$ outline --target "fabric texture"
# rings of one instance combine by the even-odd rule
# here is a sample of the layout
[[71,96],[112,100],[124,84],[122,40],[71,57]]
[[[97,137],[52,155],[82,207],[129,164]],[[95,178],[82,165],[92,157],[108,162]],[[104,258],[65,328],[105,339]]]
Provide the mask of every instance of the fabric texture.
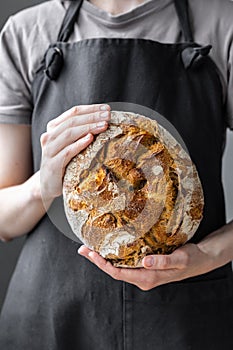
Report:
[[[71,1],[52,0],[22,11],[11,17],[7,22],[2,31],[0,41],[0,64],[2,68],[0,74],[0,122],[31,124],[32,105],[31,86],[36,71],[49,44],[55,42],[66,9]],[[71,42],[97,37],[142,38],[167,43],[180,42],[182,38],[178,19],[175,12],[173,1],[169,0],[151,0],[147,1],[131,11],[118,15],[112,15],[102,10],[85,0],[82,6],[78,20],[73,34],[70,38]],[[198,43],[205,45],[211,44],[213,47],[210,54],[218,68],[222,83],[226,108],[226,118],[228,126],[233,128],[233,72],[232,68],[233,60],[233,28],[232,24],[233,12],[233,3],[228,0],[189,0],[191,18],[194,36],[194,40]]]

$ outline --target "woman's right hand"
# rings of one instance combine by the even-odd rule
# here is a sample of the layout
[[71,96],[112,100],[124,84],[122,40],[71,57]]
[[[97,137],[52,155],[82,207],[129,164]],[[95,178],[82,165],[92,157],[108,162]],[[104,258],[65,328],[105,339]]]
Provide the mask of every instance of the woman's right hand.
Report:
[[62,194],[62,182],[66,166],[74,156],[75,156],[87,147],[93,140],[93,135],[99,134],[107,129],[110,118],[110,105],[97,104],[95,105],[80,105],[72,108],[56,118],[50,121],[47,125],[47,131],[41,135],[41,140],[42,155],[40,171],[40,185],[42,200],[45,202],[49,202]]

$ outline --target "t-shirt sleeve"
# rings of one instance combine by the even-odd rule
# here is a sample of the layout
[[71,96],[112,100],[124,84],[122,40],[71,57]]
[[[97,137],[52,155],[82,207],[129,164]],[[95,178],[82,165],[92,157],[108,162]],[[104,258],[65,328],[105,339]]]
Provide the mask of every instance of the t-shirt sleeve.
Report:
[[32,99],[27,70],[27,61],[24,56],[24,51],[22,42],[23,40],[23,36],[19,29],[17,29],[11,16],[3,28],[0,35],[0,123],[17,124],[30,124],[30,122],[32,111]]

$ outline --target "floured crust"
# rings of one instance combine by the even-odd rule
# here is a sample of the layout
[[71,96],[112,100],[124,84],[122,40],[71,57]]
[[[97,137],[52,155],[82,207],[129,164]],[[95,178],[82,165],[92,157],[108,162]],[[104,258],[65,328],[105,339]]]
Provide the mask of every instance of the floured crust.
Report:
[[192,237],[197,229],[202,218],[204,202],[202,188],[196,169],[190,158],[177,141],[161,126],[157,122],[138,114],[116,111],[112,111],[108,130],[96,137],[95,141],[79,154],[68,164],[64,178],[63,187],[64,207],[68,221],[74,233],[86,246],[98,252],[116,266],[127,267],[140,267],[142,259],[146,254],[169,254]]

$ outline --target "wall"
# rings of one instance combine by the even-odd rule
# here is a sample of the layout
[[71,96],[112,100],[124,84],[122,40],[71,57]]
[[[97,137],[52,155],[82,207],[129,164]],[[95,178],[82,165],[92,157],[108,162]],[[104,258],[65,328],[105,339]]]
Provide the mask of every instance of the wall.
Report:
[[[0,242],[0,309],[3,302],[7,287],[12,273],[22,246],[23,244],[24,238],[20,238],[6,244]],[[1,29],[9,16],[17,12],[21,9],[43,2],[38,0],[22,0],[18,1],[12,0],[0,1],[0,27]]]

